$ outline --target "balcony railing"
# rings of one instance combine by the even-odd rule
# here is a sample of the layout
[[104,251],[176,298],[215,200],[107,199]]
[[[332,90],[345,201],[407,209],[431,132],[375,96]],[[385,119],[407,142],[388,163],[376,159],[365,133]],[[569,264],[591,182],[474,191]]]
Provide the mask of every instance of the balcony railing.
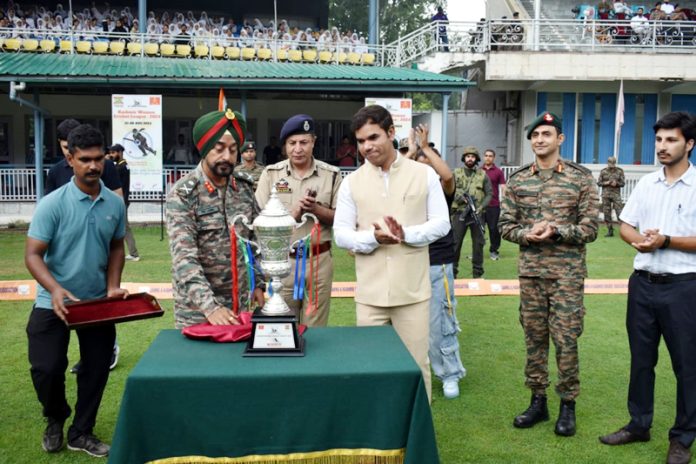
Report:
[[436,22],[430,23],[390,44],[397,52],[396,64],[401,66],[437,52],[462,53],[474,54],[501,51],[611,52],[647,53],[684,53],[693,54],[696,49],[696,21],[649,21],[640,25],[632,24],[630,20],[602,20],[573,19],[567,20],[494,20],[479,22]]
[[648,52],[693,53],[696,49],[696,21],[649,21],[639,25],[627,20],[492,20],[480,22],[431,22],[390,44],[372,45],[325,41],[304,41],[214,36],[193,36],[184,43],[177,35],[128,33],[78,32],[0,28],[0,50],[6,53],[20,52],[106,55],[223,60],[235,60],[389,66],[403,66],[436,52],[465,53],[481,53],[522,50],[530,51],[623,52]]

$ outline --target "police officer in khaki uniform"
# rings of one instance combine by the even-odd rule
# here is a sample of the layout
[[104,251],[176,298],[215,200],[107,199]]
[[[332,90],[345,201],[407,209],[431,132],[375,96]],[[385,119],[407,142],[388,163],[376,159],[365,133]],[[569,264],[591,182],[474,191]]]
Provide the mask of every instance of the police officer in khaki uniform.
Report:
[[[333,264],[331,254],[332,227],[338,191],[341,183],[341,176],[339,168],[315,159],[313,153],[316,136],[314,130],[314,121],[309,115],[299,114],[288,119],[281,129],[280,140],[288,158],[283,161],[267,166],[261,175],[256,192],[256,199],[262,209],[270,198],[272,188],[275,187],[279,199],[294,218],[299,222],[302,215],[307,212],[314,214],[320,222],[319,266],[316,285],[317,290],[318,308],[310,308],[310,315],[305,314],[309,301],[309,285],[302,301],[293,299],[293,287],[295,280],[295,272],[284,279],[283,297],[290,307],[297,310],[301,321],[309,326],[326,326],[328,321],[333,273]],[[292,239],[296,240],[309,234],[314,222],[310,220],[303,226],[295,230]],[[308,284],[310,279],[310,264],[306,263],[306,277]],[[291,269],[295,269],[295,256],[294,251],[291,255]]]

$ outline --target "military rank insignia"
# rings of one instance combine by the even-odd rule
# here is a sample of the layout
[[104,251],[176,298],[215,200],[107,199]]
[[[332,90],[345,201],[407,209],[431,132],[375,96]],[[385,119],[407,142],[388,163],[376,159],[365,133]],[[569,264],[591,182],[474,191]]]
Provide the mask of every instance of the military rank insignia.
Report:
[[179,189],[183,194],[188,195],[192,192],[196,185],[195,181],[189,180],[182,185]]
[[280,180],[276,182],[275,187],[277,193],[290,193],[293,191],[292,190],[289,186],[288,181],[285,179],[280,179]]

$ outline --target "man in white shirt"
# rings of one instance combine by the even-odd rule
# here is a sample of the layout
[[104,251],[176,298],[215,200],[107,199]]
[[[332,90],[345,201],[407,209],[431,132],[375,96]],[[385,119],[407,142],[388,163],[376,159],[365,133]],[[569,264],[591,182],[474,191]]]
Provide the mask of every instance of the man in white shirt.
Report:
[[696,306],[693,301],[696,294],[696,169],[689,161],[696,139],[696,116],[685,112],[673,112],[662,117],[654,126],[657,157],[663,166],[659,171],[644,176],[633,191],[620,216],[622,239],[638,251],[634,261],[635,272],[629,278],[627,316],[626,321],[631,357],[630,381],[628,392],[628,408],[631,419],[629,424],[614,433],[599,438],[601,442],[610,445],[619,445],[650,440],[650,429],[653,417],[655,372],[654,368],[657,363],[660,338],[664,337],[677,383],[676,420],[669,432],[670,443],[667,464],[687,464],[691,457],[690,448],[696,436]]
[[671,4],[669,0],[663,0],[662,6],[661,4],[660,6],[660,10],[666,14],[664,15],[669,15],[673,13],[675,9],[675,5]]
[[617,1],[618,2],[614,2],[614,6],[613,8],[615,13],[618,14],[622,14],[629,15],[633,14],[631,9],[627,4],[627,2]]
[[355,300],[358,326],[392,325],[421,369],[427,393],[431,399],[431,377],[428,357],[429,341],[429,301],[431,296],[428,245],[447,234],[450,229],[448,210],[439,178],[432,168],[399,155],[394,148],[395,129],[391,115],[384,107],[371,105],[361,109],[353,117],[351,125],[360,153],[368,161],[348,176],[340,186],[333,226],[336,244],[355,253],[357,284]]
[[644,15],[643,8],[639,8],[636,13],[631,19],[630,25],[632,30],[642,39],[647,35],[649,29],[649,25],[648,20]]

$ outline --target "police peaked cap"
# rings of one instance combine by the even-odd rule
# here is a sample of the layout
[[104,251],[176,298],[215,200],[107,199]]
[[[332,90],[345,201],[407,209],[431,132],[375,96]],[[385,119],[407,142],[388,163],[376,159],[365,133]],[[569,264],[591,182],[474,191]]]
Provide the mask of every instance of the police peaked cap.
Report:
[[529,141],[533,131],[539,126],[544,125],[548,125],[553,126],[557,128],[558,134],[562,134],[562,120],[558,116],[553,113],[549,112],[543,112],[527,126],[527,132],[526,136]]
[[311,116],[304,114],[298,114],[289,118],[282,127],[280,134],[280,139],[281,143],[285,143],[285,140],[292,135],[299,134],[314,134],[314,130],[315,124],[313,119]]
[[228,109],[225,111],[216,111],[208,113],[202,116],[195,122],[192,133],[193,141],[201,156],[204,157],[213,149],[225,132],[229,132],[240,147],[244,142],[244,135],[246,131],[246,121],[244,117],[241,113]]

